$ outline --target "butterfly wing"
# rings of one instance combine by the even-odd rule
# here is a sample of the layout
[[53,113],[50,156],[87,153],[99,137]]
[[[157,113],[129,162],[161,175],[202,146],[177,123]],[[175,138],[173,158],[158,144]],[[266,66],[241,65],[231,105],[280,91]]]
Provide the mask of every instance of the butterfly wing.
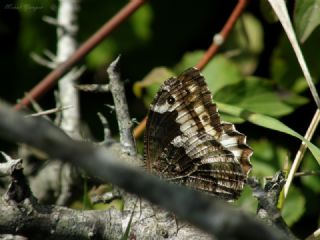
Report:
[[251,166],[249,159],[252,153],[250,147],[246,145],[246,137],[235,129],[233,124],[221,122],[216,106],[212,101],[211,93],[208,89],[204,79],[196,68],[190,68],[177,77],[168,79],[160,88],[154,100],[151,105],[145,133],[145,162],[149,171],[172,181],[182,183],[193,188],[205,191],[226,199],[234,199],[239,196]]

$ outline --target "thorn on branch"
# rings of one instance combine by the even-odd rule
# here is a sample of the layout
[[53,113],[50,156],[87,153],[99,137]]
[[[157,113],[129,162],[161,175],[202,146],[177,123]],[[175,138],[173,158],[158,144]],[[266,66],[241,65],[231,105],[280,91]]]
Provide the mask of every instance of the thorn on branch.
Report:
[[44,16],[43,15],[42,20],[50,25],[52,25],[58,27],[62,27],[62,26],[58,21],[56,18],[49,16]]
[[55,54],[49,50],[47,49],[43,50],[44,57],[45,56],[50,60],[53,62],[56,62],[57,60],[57,58]]
[[57,67],[57,63],[51,60],[48,60],[41,56],[35,53],[31,53],[30,55],[33,60],[37,63],[42,66],[44,66],[50,69],[55,69]]
[[51,114],[57,113],[68,109],[72,108],[71,104],[70,106],[63,107],[59,107],[61,106],[52,109],[46,110],[36,113],[25,116],[27,117],[32,117],[45,116]]
[[103,104],[109,109],[109,113],[112,114],[115,110],[115,106],[110,104]]
[[106,118],[99,112],[97,114],[102,124],[104,131],[104,137],[102,143],[104,145],[109,146],[113,143],[116,142],[112,139],[111,132],[109,126],[109,124]]

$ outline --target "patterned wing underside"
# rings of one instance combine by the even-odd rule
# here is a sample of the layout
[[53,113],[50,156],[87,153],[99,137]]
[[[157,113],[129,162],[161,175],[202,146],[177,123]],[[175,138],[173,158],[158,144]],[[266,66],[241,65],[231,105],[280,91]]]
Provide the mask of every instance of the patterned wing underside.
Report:
[[218,196],[227,199],[234,199],[239,196],[251,167],[249,159],[252,153],[251,149],[246,143],[246,137],[235,129],[233,124],[220,121],[220,118],[215,104],[212,103],[212,98],[204,79],[196,68],[192,68],[187,70],[176,78],[171,78],[166,81],[159,90],[150,108],[145,135],[145,162],[149,171],[158,175],[163,178],[189,186]]

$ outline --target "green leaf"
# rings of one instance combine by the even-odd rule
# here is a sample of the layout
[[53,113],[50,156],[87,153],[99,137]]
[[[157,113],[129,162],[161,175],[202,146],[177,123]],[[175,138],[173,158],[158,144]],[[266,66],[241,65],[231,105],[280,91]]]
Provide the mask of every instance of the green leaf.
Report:
[[116,41],[112,38],[108,38],[102,42],[94,49],[87,55],[86,60],[88,68],[95,69],[102,64],[106,63],[107,62],[111,62],[114,57],[118,51],[118,47]]
[[320,165],[320,149],[318,148],[309,141],[299,134],[278,120],[274,118],[264,115],[256,113],[251,112],[247,110],[243,109],[239,107],[233,106],[226,104],[217,102],[218,107],[222,111],[241,118],[245,119],[250,122],[259,126],[285,133],[289,135],[293,136],[305,142],[307,146]]
[[149,4],[145,4],[137,10],[129,19],[129,21],[135,33],[140,40],[149,40],[151,35],[152,9]]
[[180,61],[176,66],[174,69],[176,73],[180,73],[184,71],[186,69],[195,66],[199,61],[204,54],[205,52],[201,50],[199,50],[197,51],[189,52],[185,53]]
[[283,101],[283,97],[275,93],[269,81],[265,79],[261,78],[253,77],[249,77],[237,84],[227,86],[217,92],[214,96],[215,101],[223,102],[228,104],[235,105],[247,110],[258,113],[265,114],[272,116],[282,116],[291,113],[294,109],[293,107]]
[[245,122],[245,120],[241,118],[235,116],[222,112],[220,112],[221,119],[224,121],[231,122],[237,124],[239,124]]
[[92,204],[89,196],[87,180],[85,178],[84,182],[84,186],[83,201],[83,209],[93,209],[93,205]]
[[263,178],[267,176],[273,176],[278,170],[283,168],[284,162],[288,154],[287,150],[273,143],[266,139],[261,139],[258,141],[250,141],[250,146],[254,149],[254,153],[251,158],[252,166],[253,164],[252,174],[258,177]]
[[224,45],[224,49],[227,50],[226,54],[231,55],[230,59],[238,66],[242,74],[247,75],[252,74],[255,70],[258,64],[258,58],[264,47],[263,34],[263,28],[259,20],[250,14],[243,14],[240,19],[236,23],[229,37]]
[[291,186],[283,208],[282,209],[282,215],[286,223],[290,226],[294,224],[301,217],[305,210],[305,199],[301,192],[296,188],[293,186]]
[[[232,84],[239,82],[242,78],[242,75],[237,65],[229,59],[223,55],[216,55],[208,64],[202,72],[206,79],[206,81],[212,93],[214,93],[223,87]],[[203,51],[195,51],[197,52],[186,53],[183,57],[180,63],[176,66],[175,71],[178,75],[186,69],[195,66],[204,53]]]
[[295,5],[295,9],[294,22],[297,34],[301,42],[304,42],[310,35],[314,30],[320,23],[320,0],[296,0]]

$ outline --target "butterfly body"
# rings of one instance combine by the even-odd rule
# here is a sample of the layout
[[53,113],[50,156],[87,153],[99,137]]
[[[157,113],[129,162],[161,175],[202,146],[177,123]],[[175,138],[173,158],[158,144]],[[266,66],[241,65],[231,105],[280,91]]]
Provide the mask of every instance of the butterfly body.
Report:
[[144,158],[148,170],[164,179],[183,184],[192,188],[207,192],[225,199],[235,199],[239,196],[241,192],[251,166],[249,159],[252,153],[251,149],[246,143],[246,137],[235,129],[233,124],[221,122],[216,106],[212,101],[212,97],[203,77],[198,70],[194,68],[190,68],[177,77],[170,78],[163,83],[151,105],[145,133],[145,154]]

